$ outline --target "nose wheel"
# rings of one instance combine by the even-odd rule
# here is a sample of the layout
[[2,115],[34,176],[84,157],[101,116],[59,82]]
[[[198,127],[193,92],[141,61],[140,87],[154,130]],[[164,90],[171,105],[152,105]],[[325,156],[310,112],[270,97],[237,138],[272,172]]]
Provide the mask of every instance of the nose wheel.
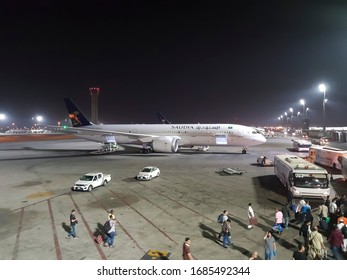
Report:
[[246,154],[247,152],[246,148],[244,147],[242,150],[242,154]]

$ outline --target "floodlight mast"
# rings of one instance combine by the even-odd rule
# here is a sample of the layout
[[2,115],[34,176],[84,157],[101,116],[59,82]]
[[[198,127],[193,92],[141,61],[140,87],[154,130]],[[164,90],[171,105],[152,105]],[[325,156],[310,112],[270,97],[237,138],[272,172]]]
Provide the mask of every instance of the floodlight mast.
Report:
[[323,131],[326,131],[326,111],[325,107],[326,99],[326,88],[325,84],[320,84],[319,87],[319,91],[323,93]]

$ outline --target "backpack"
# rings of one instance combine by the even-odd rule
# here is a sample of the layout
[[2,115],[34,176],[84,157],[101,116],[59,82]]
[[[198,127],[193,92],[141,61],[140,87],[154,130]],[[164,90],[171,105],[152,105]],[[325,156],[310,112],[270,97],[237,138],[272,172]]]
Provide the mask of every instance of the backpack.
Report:
[[103,228],[105,233],[107,233],[111,228],[110,222],[111,221],[107,220],[104,225]]
[[223,215],[224,217],[223,213],[222,213],[218,215],[217,219],[218,223],[224,224],[223,223]]

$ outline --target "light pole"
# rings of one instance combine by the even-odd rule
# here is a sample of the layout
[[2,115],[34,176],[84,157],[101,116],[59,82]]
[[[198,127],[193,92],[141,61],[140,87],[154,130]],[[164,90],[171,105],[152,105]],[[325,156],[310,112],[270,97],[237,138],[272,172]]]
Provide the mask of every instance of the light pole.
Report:
[[306,118],[309,110],[309,109],[307,106],[305,114],[306,116]]
[[[5,121],[6,119],[6,115],[1,113],[0,114],[0,121]],[[3,129],[1,126],[0,129],[1,133]]]
[[319,91],[322,92],[323,92],[323,131],[327,130],[326,129],[326,116],[325,111],[326,95],[326,86],[324,84],[320,84],[319,87]]
[[289,110],[291,113],[291,128],[293,128],[293,108],[289,108]]
[[305,111],[305,102],[303,98],[302,100],[301,98],[300,103],[303,107],[303,113],[302,111],[304,117]]

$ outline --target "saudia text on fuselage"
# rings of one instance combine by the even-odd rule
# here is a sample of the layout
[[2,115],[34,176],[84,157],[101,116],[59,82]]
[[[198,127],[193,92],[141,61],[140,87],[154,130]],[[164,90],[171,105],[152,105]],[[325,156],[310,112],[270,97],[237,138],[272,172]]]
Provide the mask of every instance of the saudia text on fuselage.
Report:
[[195,130],[193,129],[200,130],[207,130],[212,129],[217,130],[221,128],[221,127],[217,125],[218,126],[208,125],[195,125],[197,126],[191,125],[172,125],[171,128],[173,130]]

